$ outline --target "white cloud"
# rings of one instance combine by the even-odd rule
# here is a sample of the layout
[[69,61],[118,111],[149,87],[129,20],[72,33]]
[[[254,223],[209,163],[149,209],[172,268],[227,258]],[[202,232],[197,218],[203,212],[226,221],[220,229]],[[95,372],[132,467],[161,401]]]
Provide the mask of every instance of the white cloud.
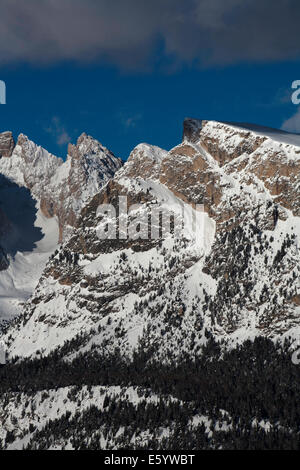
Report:
[[141,113],[131,113],[127,110],[122,110],[117,113],[116,117],[126,131],[127,131],[136,127],[143,117]]
[[141,119],[142,118],[141,114],[139,114],[132,116],[128,117],[123,120],[123,125],[127,128],[132,128],[136,127],[137,124]]
[[281,129],[288,132],[299,133],[300,133],[300,108],[298,108],[297,112],[289,118],[283,122]]
[[58,117],[53,117],[51,121],[51,122],[50,126],[45,129],[47,133],[51,134],[59,146],[62,146],[71,142],[71,138],[70,136],[63,125]]

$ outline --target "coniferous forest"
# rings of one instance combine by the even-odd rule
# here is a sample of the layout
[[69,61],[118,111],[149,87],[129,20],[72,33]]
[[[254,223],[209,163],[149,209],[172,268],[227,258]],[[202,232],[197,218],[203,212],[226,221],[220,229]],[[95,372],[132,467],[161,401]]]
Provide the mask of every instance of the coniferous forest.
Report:
[[[105,395],[102,409],[94,405],[72,415],[68,411],[58,418],[50,421],[40,430],[31,425],[32,438],[23,447],[29,449],[46,449],[69,441],[74,449],[101,449],[101,437],[113,443],[111,448],[133,449],[259,449],[299,449],[300,395],[300,368],[291,361],[288,344],[283,348],[264,338],[256,338],[254,342],[248,341],[234,350],[221,353],[220,346],[210,339],[200,357],[166,365],[157,364],[151,360],[151,351],[136,353],[132,361],[125,361],[119,353],[107,357],[103,354],[89,352],[67,361],[63,359],[68,349],[67,345],[44,358],[23,360],[15,359],[14,363],[1,368],[0,373],[1,402],[5,405],[13,395],[17,401],[24,391],[29,401],[38,391],[44,394],[69,386],[68,398],[78,404],[78,393],[84,383],[91,394],[94,386],[120,386],[120,393],[113,396]],[[140,393],[141,399],[136,405],[127,400],[126,390],[132,386]],[[7,447],[16,437],[9,432],[1,447]],[[146,442],[142,439],[147,433],[152,436]],[[158,397],[156,401],[147,400],[154,394]]]

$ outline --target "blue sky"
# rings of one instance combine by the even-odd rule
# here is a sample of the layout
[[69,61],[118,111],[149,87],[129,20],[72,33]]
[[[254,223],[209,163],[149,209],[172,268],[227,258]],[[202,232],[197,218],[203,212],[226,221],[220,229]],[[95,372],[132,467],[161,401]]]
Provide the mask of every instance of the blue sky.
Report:
[[[234,56],[223,60],[219,53],[220,45],[212,43],[204,53],[215,47],[215,52],[211,55],[217,60],[199,61],[196,48],[190,60],[184,60],[184,50],[189,56],[189,43],[182,52],[183,41],[173,37],[172,52],[166,53],[164,49],[171,40],[147,42],[139,51],[133,39],[129,49],[117,54],[95,55],[87,61],[78,60],[68,51],[63,51],[66,39],[57,40],[55,51],[48,60],[41,60],[34,46],[39,38],[31,37],[32,47],[26,53],[28,57],[18,58],[18,44],[10,52],[17,56],[7,61],[0,45],[0,79],[7,83],[7,105],[0,105],[0,131],[12,130],[16,137],[21,131],[56,155],[66,156],[68,142],[74,142],[82,132],[86,132],[99,140],[117,155],[126,159],[134,146],[141,142],[148,142],[168,149],[176,145],[181,139],[183,119],[188,116],[203,119],[211,119],[241,122],[249,122],[279,128],[294,115],[298,116],[299,108],[291,103],[292,82],[300,77],[300,58],[297,53],[285,60],[285,55],[260,57],[256,60],[252,53],[235,51]],[[300,118],[295,118],[292,130],[300,132]],[[92,49],[93,44],[88,43],[86,47]],[[194,4],[203,4],[194,0]],[[35,1],[29,0],[27,5]]]
[[203,119],[211,119],[242,122],[250,122],[280,128],[285,120],[297,112],[297,107],[291,103],[292,82],[299,77],[299,63],[279,63],[281,64],[232,66],[203,69],[189,67],[170,74],[158,70],[146,73],[119,72],[115,67],[103,66],[86,66],[69,65],[50,67],[23,66],[0,68],[1,79],[5,80],[7,87],[7,104],[0,107],[0,129],[5,130],[12,130],[17,137],[21,131],[56,155],[65,156],[67,149],[67,142],[74,142],[82,132],[87,132],[98,139],[115,153],[125,159],[134,146],[141,142],[147,142],[169,149],[180,141],[182,130],[182,120],[188,116]]

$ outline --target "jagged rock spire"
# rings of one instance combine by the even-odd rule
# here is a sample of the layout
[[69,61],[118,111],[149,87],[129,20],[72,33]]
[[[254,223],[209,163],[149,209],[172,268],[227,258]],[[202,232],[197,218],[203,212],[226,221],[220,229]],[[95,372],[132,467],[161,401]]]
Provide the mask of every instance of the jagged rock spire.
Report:
[[1,133],[0,134],[0,158],[3,157],[10,157],[12,154],[14,147],[15,147],[15,143],[12,132],[8,131],[5,132]]

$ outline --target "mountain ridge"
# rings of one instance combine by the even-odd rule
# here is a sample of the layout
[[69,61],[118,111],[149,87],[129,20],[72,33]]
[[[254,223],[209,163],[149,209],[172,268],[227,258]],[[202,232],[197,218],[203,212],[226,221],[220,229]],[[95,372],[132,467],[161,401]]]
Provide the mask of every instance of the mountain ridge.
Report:
[[[110,281],[125,279],[122,269],[114,267],[115,254],[124,251],[130,258],[126,270],[139,272],[138,249],[147,260],[151,252],[158,263],[155,269],[161,270],[170,284],[175,283],[180,301],[174,300],[170,290],[169,294],[170,309],[186,310],[187,329],[193,317],[193,325],[200,324],[203,336],[208,327],[215,336],[228,337],[229,341],[261,333],[277,337],[276,332],[281,321],[279,313],[271,320],[274,310],[270,306],[268,293],[263,303],[263,288],[269,289],[270,279],[279,274],[274,264],[277,251],[290,249],[289,274],[283,285],[288,285],[297,273],[299,225],[298,213],[300,209],[298,189],[300,157],[295,147],[246,130],[240,130],[216,121],[184,121],[184,141],[168,152],[143,143],[133,150],[127,162],[91,201],[79,218],[74,232],[63,244],[55,258],[49,262],[32,299],[25,308],[29,331],[27,340],[32,352],[40,349],[39,342],[33,347],[31,332],[41,330],[43,322],[37,322],[34,318],[43,317],[46,304],[57,340],[51,342],[52,348],[60,346],[66,338],[70,339],[82,331],[103,323],[109,309],[120,311],[120,318],[127,318],[130,326],[126,327],[128,337],[123,345],[131,355],[132,330],[136,323],[141,325],[133,346],[150,321],[135,313],[131,300],[127,310],[118,299],[120,288],[104,302],[103,312],[97,300],[98,296],[105,298],[104,289],[115,291]],[[120,195],[126,196],[130,203],[142,203],[141,215],[154,204],[180,209],[183,202],[191,207],[192,215],[194,204],[203,204],[207,227],[206,237],[215,252],[202,253],[193,240],[186,245],[185,237],[190,237],[190,228],[182,240],[163,240],[161,244],[172,245],[167,251],[171,257],[177,249],[177,271],[167,267],[165,256],[157,255],[158,246],[156,240],[117,240],[110,242],[98,241],[93,228],[99,223],[95,210],[100,203],[116,203]],[[286,311],[286,320],[281,332],[297,334],[297,322],[294,317],[297,311],[298,286],[287,289],[286,297],[276,293],[277,310]],[[97,269],[101,269],[103,256],[113,256],[108,262],[111,270],[116,272],[114,276],[108,275],[108,285],[97,280]],[[224,250],[225,239],[232,261],[229,269],[223,270],[222,263],[215,258],[219,249]],[[131,294],[131,280],[126,290],[123,286],[124,300],[131,297],[139,302],[145,297],[143,282],[140,293]],[[260,266],[262,254],[266,249],[262,240],[262,232],[271,241],[266,241],[271,259]],[[253,270],[254,280],[248,282],[243,278],[243,269]],[[12,347],[20,356],[26,335]],[[244,241],[238,253],[228,234],[236,241],[236,236]],[[170,347],[181,333],[175,328],[167,343]],[[227,303],[224,289],[234,291],[236,299]],[[159,277],[153,275],[154,296],[161,283]],[[67,259],[76,255],[79,265],[70,264]],[[110,327],[106,331],[113,346],[115,340]],[[94,263],[93,274],[87,275],[87,266]],[[225,315],[223,320],[216,311],[216,304]],[[115,321],[119,329],[124,321],[117,317]],[[195,276],[199,276],[200,288],[194,285]],[[255,292],[255,301],[248,296],[251,291]],[[259,284],[266,276],[266,287]],[[95,298],[87,292],[91,288],[95,293]],[[58,298],[61,303],[61,313],[57,308]],[[191,328],[188,334],[189,342],[193,336]],[[253,317],[248,326],[247,314]],[[251,237],[254,244],[251,257]],[[199,335],[199,345],[205,340]],[[281,240],[281,233],[285,234],[286,240]],[[178,317],[175,323],[185,321]],[[164,343],[160,353],[163,357]],[[192,292],[192,301],[187,295]],[[248,265],[253,258],[253,266]],[[192,125],[193,135],[189,134]]]
[[[10,316],[15,309],[15,315],[20,309],[17,304],[29,298],[47,260],[76,222],[81,206],[95,194],[121,164],[120,160],[94,139],[84,134],[80,136],[76,145],[71,147],[72,153],[65,162],[28,139],[24,134],[20,134],[16,143],[12,147],[13,137],[11,132],[0,133],[0,147],[9,142],[7,153],[0,158],[0,194],[4,200],[0,214],[1,224],[1,234],[0,243],[3,254],[1,258],[0,295],[2,305],[0,312],[5,318]],[[26,235],[22,231],[21,224],[31,224]],[[29,242],[27,248],[22,248],[22,238],[27,237]],[[48,251],[43,248],[48,232],[51,243],[46,242]],[[33,280],[27,279],[31,269]],[[36,270],[32,264],[33,259],[37,266]],[[42,250],[38,256],[39,245]],[[38,226],[34,227],[36,218]],[[18,211],[18,217],[14,216]],[[76,151],[78,156],[73,155]]]

